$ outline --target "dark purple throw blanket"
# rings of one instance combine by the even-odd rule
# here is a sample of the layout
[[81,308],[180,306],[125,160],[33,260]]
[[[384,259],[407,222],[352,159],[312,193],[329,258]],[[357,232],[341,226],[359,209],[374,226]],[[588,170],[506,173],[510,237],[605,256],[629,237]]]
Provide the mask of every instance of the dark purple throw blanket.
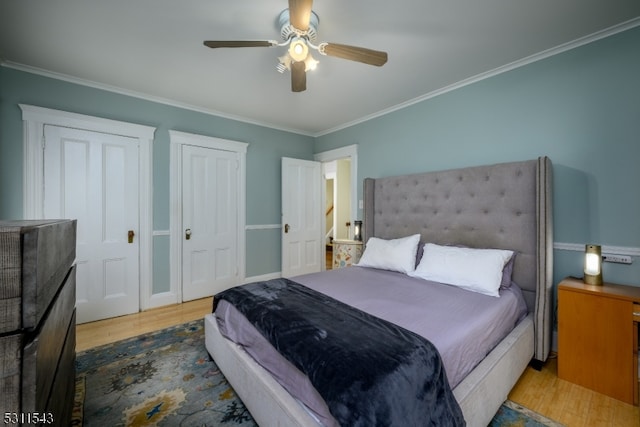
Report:
[[437,349],[426,339],[401,327],[366,313],[288,279],[283,278],[248,284],[226,290],[214,296],[214,312],[218,301],[225,300],[234,305],[281,354],[307,376],[327,404],[332,414],[341,426],[465,426],[464,418],[451,390]]

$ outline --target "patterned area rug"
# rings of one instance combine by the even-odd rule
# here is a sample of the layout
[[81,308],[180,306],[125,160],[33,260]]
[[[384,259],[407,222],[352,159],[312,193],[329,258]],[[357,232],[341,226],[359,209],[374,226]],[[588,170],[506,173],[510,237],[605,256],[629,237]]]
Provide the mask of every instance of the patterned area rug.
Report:
[[563,425],[547,418],[514,402],[507,400],[500,408],[489,425],[489,427],[564,427]]
[[[76,391],[72,426],[187,426],[210,427],[218,426],[255,427],[255,422],[208,354],[205,347],[203,321],[199,320],[181,325],[96,348],[77,354],[76,367]],[[507,400],[492,422],[491,427],[524,426],[559,426],[559,425]]]
[[76,367],[76,393],[72,425],[77,426],[224,426],[255,427],[255,423],[246,409],[208,354],[204,344],[203,319],[93,349],[77,354]]

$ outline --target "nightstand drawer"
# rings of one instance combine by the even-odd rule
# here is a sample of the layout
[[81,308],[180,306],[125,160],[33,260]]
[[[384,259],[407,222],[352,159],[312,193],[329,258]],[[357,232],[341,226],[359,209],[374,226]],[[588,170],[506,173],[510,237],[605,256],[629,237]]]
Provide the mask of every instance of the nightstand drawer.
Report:
[[632,312],[634,322],[640,322],[640,304],[634,302]]

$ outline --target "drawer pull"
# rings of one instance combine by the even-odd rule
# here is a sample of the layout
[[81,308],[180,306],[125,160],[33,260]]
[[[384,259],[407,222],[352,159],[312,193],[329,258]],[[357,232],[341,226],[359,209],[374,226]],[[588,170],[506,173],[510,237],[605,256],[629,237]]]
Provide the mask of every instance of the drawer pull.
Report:
[[633,312],[633,316],[640,316],[640,312]]

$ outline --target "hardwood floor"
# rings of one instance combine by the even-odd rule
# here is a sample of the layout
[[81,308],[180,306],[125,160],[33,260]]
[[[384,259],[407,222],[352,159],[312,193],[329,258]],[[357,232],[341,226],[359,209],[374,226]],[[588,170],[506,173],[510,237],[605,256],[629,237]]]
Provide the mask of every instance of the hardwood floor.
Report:
[[528,367],[523,374],[509,395],[509,399],[558,422],[562,423],[569,427],[590,426],[615,427],[635,427],[640,426],[640,411],[637,406],[633,406],[566,381],[557,378],[557,358],[553,354],[540,371]]
[[[539,413],[564,424],[568,427],[614,426],[619,427],[640,427],[640,409],[557,378],[557,358],[551,357],[540,372],[528,367],[508,397],[512,400]],[[79,325],[76,329],[77,335],[76,351],[80,352],[86,349],[201,318],[212,310],[212,297],[186,303],[164,307],[126,316]]]
[[210,313],[212,309],[212,297],[154,309],[130,315],[77,325],[76,330],[76,352],[80,352],[90,348],[158,330],[171,326],[203,318],[205,314]]

